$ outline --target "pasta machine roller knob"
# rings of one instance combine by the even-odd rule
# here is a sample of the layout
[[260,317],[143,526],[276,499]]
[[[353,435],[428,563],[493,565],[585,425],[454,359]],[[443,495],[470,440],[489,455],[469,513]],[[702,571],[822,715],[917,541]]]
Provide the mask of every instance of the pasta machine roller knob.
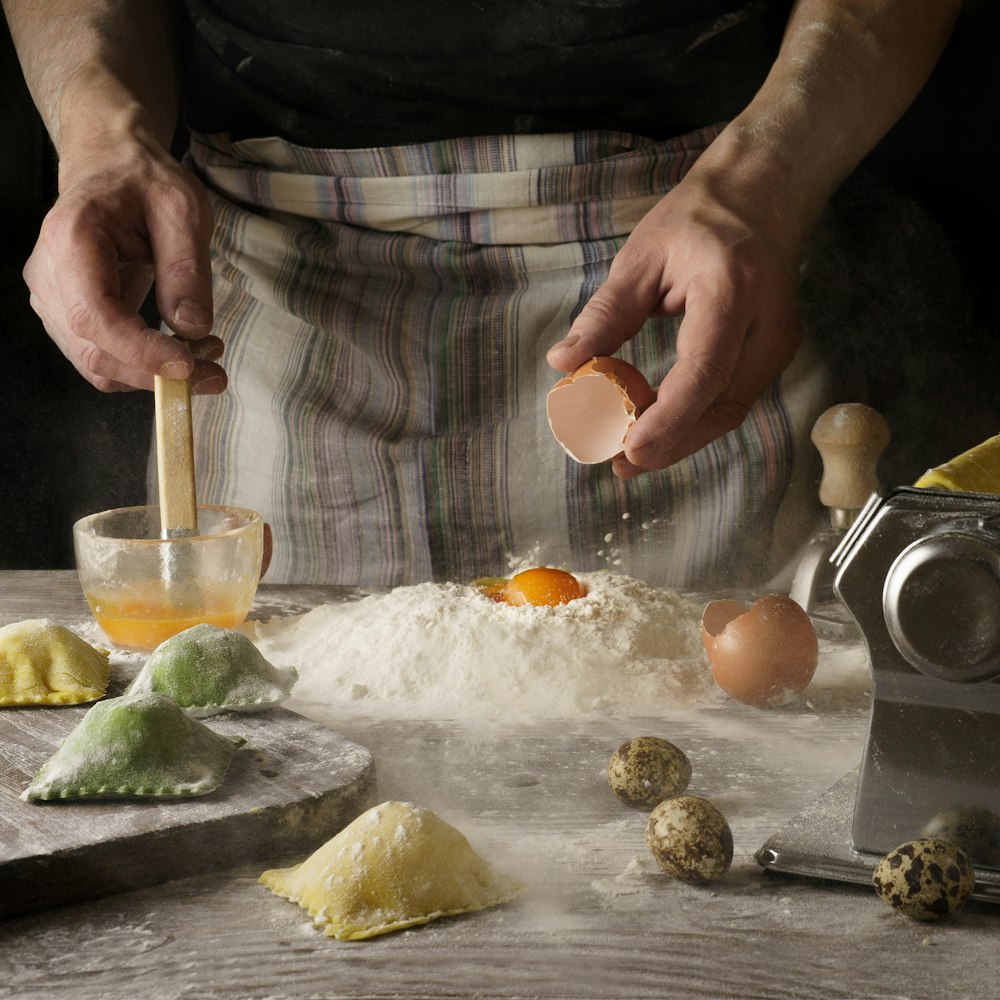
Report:
[[888,632],[899,653],[920,673],[944,680],[968,683],[986,681],[1000,676],[1000,535],[990,523],[945,525],[906,546],[891,565],[883,587],[883,613]]

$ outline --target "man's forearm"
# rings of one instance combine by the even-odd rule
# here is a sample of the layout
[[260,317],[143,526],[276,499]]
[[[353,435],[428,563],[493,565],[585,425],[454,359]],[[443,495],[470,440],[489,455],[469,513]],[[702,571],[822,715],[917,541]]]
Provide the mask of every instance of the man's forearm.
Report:
[[790,17],[780,53],[765,83],[749,106],[730,124],[714,154],[738,172],[742,166],[774,172],[777,209],[795,211],[805,232],[812,227],[830,196],[899,118],[923,86],[946,45],[962,4],[960,0],[798,0]]
[[74,143],[113,138],[120,130],[137,131],[148,140],[169,146],[177,115],[177,80],[174,64],[170,4],[164,0],[3,0],[3,5],[27,83],[60,157],[70,153]]

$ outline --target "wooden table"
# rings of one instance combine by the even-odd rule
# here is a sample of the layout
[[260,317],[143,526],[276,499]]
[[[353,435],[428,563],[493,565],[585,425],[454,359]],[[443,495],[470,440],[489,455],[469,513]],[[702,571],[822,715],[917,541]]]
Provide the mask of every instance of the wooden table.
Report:
[[[789,711],[759,712],[738,706],[643,719],[473,726],[450,722],[375,723],[338,719],[337,729],[375,752],[381,799],[405,799],[433,809],[462,830],[482,855],[530,884],[522,902],[359,943],[339,943],[316,932],[302,910],[272,895],[255,881],[264,866],[242,867],[0,922],[0,998],[94,1000],[117,998],[466,997],[570,997],[979,998],[1000,996],[1000,910],[974,902],[946,923],[920,924],[894,913],[866,889],[765,875],[752,859],[762,842],[860,759],[867,712],[858,698]],[[691,791],[713,799],[731,822],[736,844],[735,863],[725,879],[706,889],[675,882],[655,870],[643,843],[645,814],[620,807],[606,786],[605,769],[610,752],[624,739],[647,732],[667,736],[688,751],[695,768]],[[73,574],[54,572],[0,572],[0,623],[45,615],[71,625],[88,617]],[[310,606],[341,593],[332,589],[261,587],[257,610]]]

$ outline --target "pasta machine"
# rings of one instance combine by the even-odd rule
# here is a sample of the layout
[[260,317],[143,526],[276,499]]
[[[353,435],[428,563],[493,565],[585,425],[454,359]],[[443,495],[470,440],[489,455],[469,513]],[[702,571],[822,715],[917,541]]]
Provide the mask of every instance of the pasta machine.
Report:
[[766,869],[847,881],[868,882],[877,860],[904,841],[920,836],[938,836],[964,846],[977,870],[976,897],[1000,903],[1000,435],[922,477],[916,485],[873,494],[832,551],[833,588],[861,632],[871,667],[871,712],[862,763],[805,812],[761,847],[756,859]]

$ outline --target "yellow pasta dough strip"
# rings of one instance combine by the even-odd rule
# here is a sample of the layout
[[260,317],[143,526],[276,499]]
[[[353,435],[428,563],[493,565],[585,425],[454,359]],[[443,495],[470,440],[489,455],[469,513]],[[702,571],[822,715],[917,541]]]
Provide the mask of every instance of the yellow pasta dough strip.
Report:
[[327,935],[343,940],[358,940],[511,901],[524,889],[520,882],[498,872],[475,852],[464,835],[432,812],[407,803],[389,801],[369,809],[300,864],[290,868],[265,871],[259,880],[275,893],[303,907]]

